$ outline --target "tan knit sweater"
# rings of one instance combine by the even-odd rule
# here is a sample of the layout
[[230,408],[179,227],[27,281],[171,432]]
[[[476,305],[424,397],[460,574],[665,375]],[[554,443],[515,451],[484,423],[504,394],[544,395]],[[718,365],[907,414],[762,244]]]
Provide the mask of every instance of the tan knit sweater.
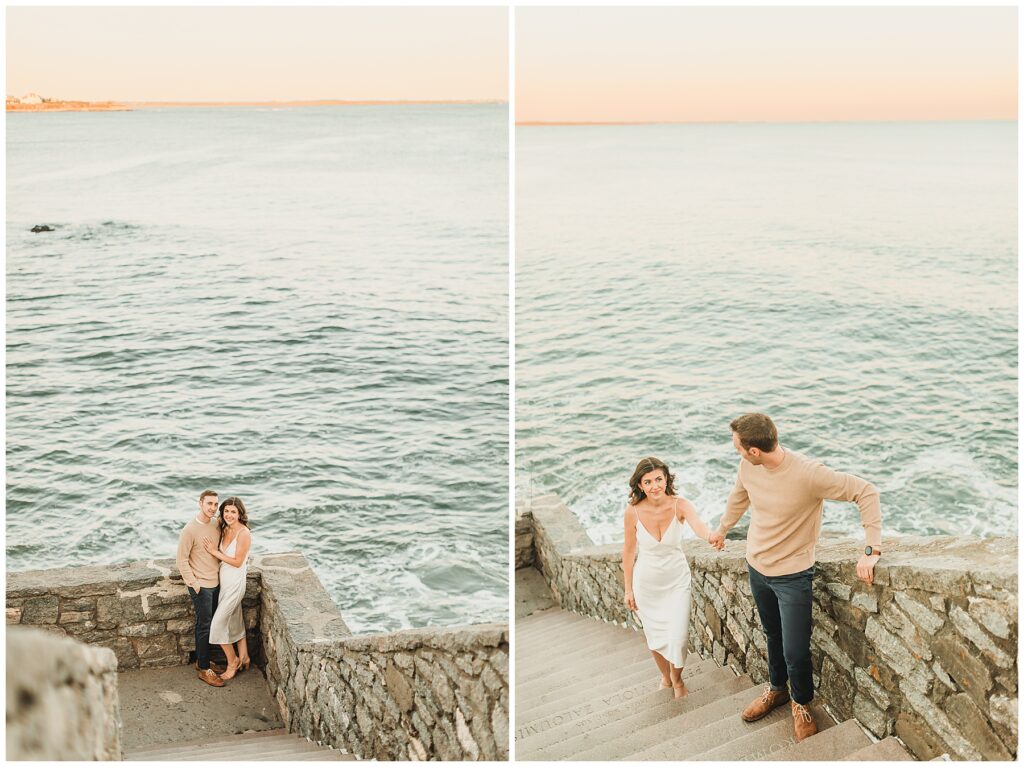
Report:
[[753,568],[763,575],[773,576],[793,574],[811,567],[815,561],[815,548],[822,526],[823,499],[857,502],[868,545],[881,546],[881,517],[879,496],[875,487],[864,479],[832,470],[817,461],[787,450],[783,462],[773,470],[741,460],[735,486],[729,497],[719,530],[724,533],[733,527],[749,506],[751,517],[747,540],[746,559]]
[[219,520],[215,515],[209,524],[202,525],[195,516],[186,525],[180,535],[176,558],[177,566],[185,583],[194,589],[198,586],[212,588],[219,585],[219,573],[220,561],[205,549],[202,542],[203,537],[210,537],[216,546],[219,540]]

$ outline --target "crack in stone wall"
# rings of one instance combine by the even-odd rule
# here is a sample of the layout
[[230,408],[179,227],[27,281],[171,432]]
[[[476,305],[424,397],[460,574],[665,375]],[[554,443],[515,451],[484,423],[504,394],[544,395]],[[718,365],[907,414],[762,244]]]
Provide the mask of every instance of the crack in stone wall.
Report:
[[[812,648],[816,694],[840,719],[854,718],[878,738],[896,734],[919,759],[927,760],[948,752],[954,759],[1015,759],[1017,750],[1017,539],[989,538],[903,536],[885,540],[885,554],[876,568],[874,585],[868,586],[856,578],[856,562],[863,542],[854,538],[825,538],[818,547],[814,591]],[[728,541],[724,553],[713,552],[704,541],[692,540],[684,544],[693,576],[689,649],[763,682],[767,680],[766,644],[749,588],[744,541]],[[524,501],[517,522],[532,522],[535,560],[561,607],[621,625],[633,624],[625,605],[620,545],[595,546],[569,509],[554,495]]]
[[9,627],[6,639],[7,722],[6,727],[6,756],[8,760],[121,760],[121,725],[116,676],[117,662],[112,650],[89,646],[31,628]]

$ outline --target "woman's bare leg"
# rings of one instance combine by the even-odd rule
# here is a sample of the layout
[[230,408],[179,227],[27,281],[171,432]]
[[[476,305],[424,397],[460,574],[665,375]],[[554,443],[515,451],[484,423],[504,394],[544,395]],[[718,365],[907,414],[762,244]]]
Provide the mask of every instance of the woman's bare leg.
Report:
[[247,667],[250,661],[247,645],[246,637],[243,636],[237,643],[237,652],[240,664],[244,665]]
[[661,674],[662,680],[658,689],[671,687],[672,683],[670,675],[671,665],[661,654],[656,651],[651,651],[653,657]]
[[679,698],[689,693],[688,692],[682,679],[682,675],[683,669],[672,666],[670,672],[671,685],[674,691],[674,697]]
[[232,644],[221,644],[220,646],[225,654],[227,661],[227,666],[224,672],[220,675],[222,679],[230,679],[234,677],[238,670],[239,664],[239,660]]

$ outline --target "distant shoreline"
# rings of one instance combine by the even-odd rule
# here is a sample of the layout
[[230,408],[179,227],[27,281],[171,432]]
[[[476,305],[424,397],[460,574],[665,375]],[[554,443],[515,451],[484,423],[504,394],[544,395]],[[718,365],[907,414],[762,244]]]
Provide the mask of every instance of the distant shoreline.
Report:
[[38,104],[22,104],[8,103],[5,108],[9,112],[77,112],[100,111],[131,111],[158,108],[196,108],[259,107],[281,108],[331,106],[395,106],[418,105],[467,105],[508,104],[503,100],[485,100],[300,100],[280,101],[176,101],[120,102],[55,101]]

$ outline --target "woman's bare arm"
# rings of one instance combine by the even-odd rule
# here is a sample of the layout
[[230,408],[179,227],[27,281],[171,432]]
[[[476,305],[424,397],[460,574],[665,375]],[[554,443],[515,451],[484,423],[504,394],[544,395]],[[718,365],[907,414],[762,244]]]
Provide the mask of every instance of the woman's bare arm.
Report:
[[215,547],[209,538],[204,538],[204,545],[210,553],[223,562],[233,567],[239,567],[245,561],[249,551],[251,543],[251,534],[248,529],[243,527],[238,535],[235,558],[229,557]]
[[[677,513],[681,521],[685,520],[692,528],[699,537],[707,541],[711,532],[709,528],[703,521],[698,514],[694,506],[688,500],[681,498],[677,508]],[[721,550],[721,549],[712,542],[712,545]],[[721,547],[724,548],[724,542]]]

